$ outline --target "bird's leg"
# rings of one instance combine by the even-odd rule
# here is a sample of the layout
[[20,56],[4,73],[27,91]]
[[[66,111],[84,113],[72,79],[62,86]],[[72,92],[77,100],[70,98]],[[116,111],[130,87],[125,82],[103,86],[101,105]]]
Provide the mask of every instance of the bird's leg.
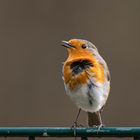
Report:
[[78,111],[78,113],[74,122],[74,126],[77,127],[78,127],[78,120],[81,110],[80,108]]
[[74,128],[74,135],[76,138],[76,132],[75,128],[83,125],[78,125],[78,120],[81,110],[80,108],[78,111],[78,113],[74,122],[74,125],[71,127]]
[[97,131],[97,135],[98,133],[103,126],[104,128],[104,124],[102,123],[101,112],[102,111],[98,111],[97,113],[99,118],[100,124],[96,127],[98,128]]

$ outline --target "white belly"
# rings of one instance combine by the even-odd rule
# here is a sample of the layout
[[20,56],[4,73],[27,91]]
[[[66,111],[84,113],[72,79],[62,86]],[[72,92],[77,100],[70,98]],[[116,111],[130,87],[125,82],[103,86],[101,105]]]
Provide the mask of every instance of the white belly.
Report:
[[75,89],[76,90],[70,91],[66,85],[65,86],[67,95],[70,96],[70,97],[75,103],[78,107],[87,112],[95,112],[100,110],[104,105],[107,99],[109,92],[110,83],[108,81],[106,84],[98,86],[99,87],[95,86],[91,86],[93,87],[89,90],[89,87],[86,85],[84,86],[80,86]]

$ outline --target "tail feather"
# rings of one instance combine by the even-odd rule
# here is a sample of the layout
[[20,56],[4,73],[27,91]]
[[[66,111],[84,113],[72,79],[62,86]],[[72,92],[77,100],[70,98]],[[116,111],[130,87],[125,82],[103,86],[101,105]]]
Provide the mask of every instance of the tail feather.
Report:
[[102,124],[102,122],[100,112],[93,112],[95,113],[88,112],[88,123],[89,127],[98,126]]

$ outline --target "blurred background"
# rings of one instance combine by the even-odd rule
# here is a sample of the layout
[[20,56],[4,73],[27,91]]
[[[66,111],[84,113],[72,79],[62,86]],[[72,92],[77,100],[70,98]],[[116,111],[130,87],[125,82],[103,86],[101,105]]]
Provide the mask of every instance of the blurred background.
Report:
[[[68,40],[72,38],[80,38],[89,40],[96,45],[100,53],[106,60],[110,69],[111,75],[111,89],[110,96],[103,112],[103,119],[105,126],[140,126],[140,111],[139,107],[140,95],[139,91],[140,83],[140,13],[140,0],[108,0],[104,1],[98,0],[22,0],[0,0],[0,127],[7,126],[15,126],[19,127],[26,126],[64,126],[68,127],[72,125],[74,121],[77,112],[77,108],[65,93],[62,78],[62,62],[66,60],[67,54],[66,50],[61,45],[61,40]],[[86,124],[86,113],[82,112],[79,120],[81,124]]]

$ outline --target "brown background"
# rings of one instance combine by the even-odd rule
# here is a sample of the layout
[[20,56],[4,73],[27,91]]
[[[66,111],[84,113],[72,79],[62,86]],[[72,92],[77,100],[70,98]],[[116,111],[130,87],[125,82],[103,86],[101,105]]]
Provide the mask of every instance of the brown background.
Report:
[[[140,55],[140,0],[108,0],[104,1],[98,0],[34,0],[1,0],[0,3],[0,126],[71,126],[75,117],[77,111],[76,107],[66,95],[64,90],[63,83],[61,76],[62,62],[66,59],[67,55],[66,50],[60,45],[62,40],[68,40],[72,38],[81,38],[86,39],[94,43],[98,48],[100,52],[107,62],[111,72],[112,81],[110,97],[104,110],[103,117],[104,123],[108,126],[140,126],[140,102],[140,95],[139,91],[140,85]],[[80,122],[84,123],[86,119],[86,114],[83,112],[80,117]]]

